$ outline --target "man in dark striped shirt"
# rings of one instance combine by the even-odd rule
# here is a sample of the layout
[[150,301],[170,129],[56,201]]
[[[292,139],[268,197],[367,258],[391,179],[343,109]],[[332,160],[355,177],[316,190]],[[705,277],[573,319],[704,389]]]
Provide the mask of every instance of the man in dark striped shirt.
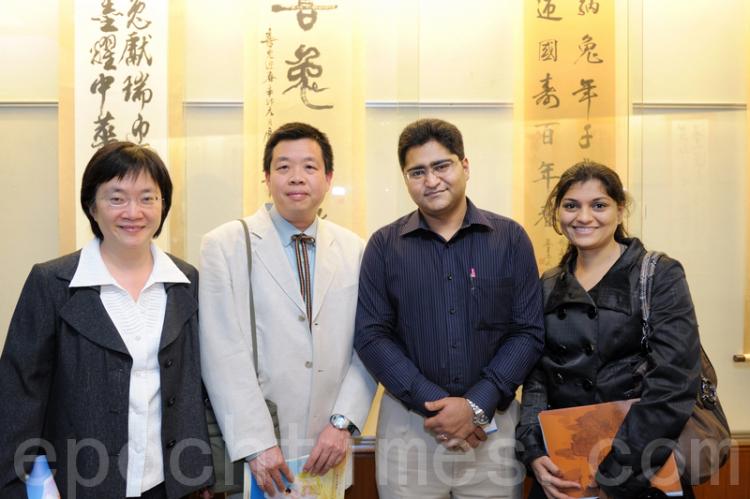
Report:
[[398,154],[408,192],[419,209],[374,232],[366,248],[361,269],[354,345],[361,359],[386,390],[378,419],[376,458],[379,497],[459,498],[464,497],[520,497],[524,471],[514,457],[514,430],[519,416],[515,391],[536,362],[543,349],[542,295],[532,245],[522,226],[507,218],[475,207],[465,194],[470,171],[460,132],[454,125],[438,119],[421,119],[407,126],[399,137]]

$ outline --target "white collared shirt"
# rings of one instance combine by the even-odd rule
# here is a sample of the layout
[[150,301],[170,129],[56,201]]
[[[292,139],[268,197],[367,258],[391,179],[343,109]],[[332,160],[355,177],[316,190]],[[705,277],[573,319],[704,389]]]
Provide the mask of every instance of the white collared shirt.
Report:
[[161,435],[162,410],[160,388],[160,370],[158,355],[166,308],[167,297],[164,284],[168,282],[189,283],[188,279],[165,253],[152,242],[153,269],[136,302],[123,287],[119,285],[109,272],[101,257],[99,240],[95,238],[82,249],[78,266],[69,287],[100,286],[100,298],[107,312],[131,355],[133,362],[130,379],[128,426],[128,459],[126,481],[126,497],[136,497],[164,481],[164,468]]

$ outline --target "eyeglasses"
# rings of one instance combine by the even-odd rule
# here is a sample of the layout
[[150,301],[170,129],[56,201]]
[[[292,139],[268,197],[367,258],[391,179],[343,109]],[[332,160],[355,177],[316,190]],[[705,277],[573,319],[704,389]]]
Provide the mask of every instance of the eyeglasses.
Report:
[[106,202],[111,208],[115,208],[117,209],[126,207],[130,205],[131,201],[135,201],[137,205],[143,208],[153,208],[161,199],[161,198],[152,194],[145,194],[133,199],[117,194],[113,194],[100,198],[100,199]]
[[424,181],[427,177],[428,171],[431,171],[434,176],[441,178],[446,174],[447,174],[454,165],[455,161],[451,159],[447,159],[426,167],[424,166],[417,166],[405,172],[405,175],[409,181],[417,182]]

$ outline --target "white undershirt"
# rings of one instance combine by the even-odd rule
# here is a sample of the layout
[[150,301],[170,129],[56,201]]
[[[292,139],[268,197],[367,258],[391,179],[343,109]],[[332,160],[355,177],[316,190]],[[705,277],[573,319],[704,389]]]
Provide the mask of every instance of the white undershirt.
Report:
[[133,363],[130,378],[128,425],[128,456],[126,482],[126,497],[136,497],[164,481],[164,469],[161,430],[162,413],[158,354],[166,307],[167,298],[164,282],[190,282],[165,253],[152,243],[150,248],[155,265],[136,302],[112,277],[101,257],[99,240],[95,239],[82,249],[78,267],[69,287],[100,286],[100,298],[107,312],[131,355]]

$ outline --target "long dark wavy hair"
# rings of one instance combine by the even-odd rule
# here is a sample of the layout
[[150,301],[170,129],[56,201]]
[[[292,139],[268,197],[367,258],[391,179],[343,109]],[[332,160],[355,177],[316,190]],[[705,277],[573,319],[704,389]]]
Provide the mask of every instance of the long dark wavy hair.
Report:
[[[581,183],[594,179],[599,180],[602,184],[608,196],[616,202],[617,206],[627,211],[631,203],[631,198],[624,188],[618,174],[607,166],[589,160],[585,160],[573,165],[565,171],[551,191],[546,201],[543,211],[544,218],[548,225],[552,226],[558,234],[563,234],[559,224],[558,213],[562,200],[567,192],[574,184]],[[622,221],[617,227],[614,234],[614,238],[617,242],[624,243],[628,235]],[[576,254],[576,248],[569,242],[566,251],[561,260],[561,264],[569,260],[569,258]]]

